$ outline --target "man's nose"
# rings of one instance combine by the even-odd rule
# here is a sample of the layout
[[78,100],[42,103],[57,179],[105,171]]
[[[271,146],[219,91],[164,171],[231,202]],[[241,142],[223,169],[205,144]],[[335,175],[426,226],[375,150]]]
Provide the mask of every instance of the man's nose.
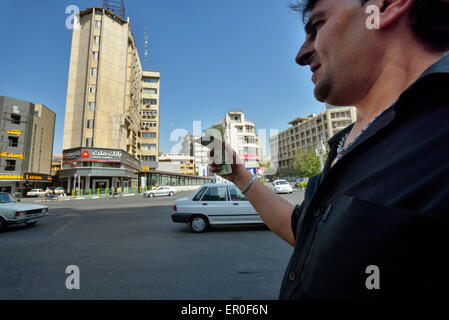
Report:
[[302,66],[310,65],[311,59],[315,51],[312,44],[308,41],[306,41],[301,47],[295,59],[296,63]]

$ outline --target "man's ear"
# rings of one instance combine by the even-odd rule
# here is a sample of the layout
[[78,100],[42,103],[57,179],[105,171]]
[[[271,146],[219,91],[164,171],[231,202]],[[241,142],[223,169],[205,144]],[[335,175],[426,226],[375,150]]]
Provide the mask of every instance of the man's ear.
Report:
[[414,0],[383,0],[379,1],[374,1],[379,4],[380,17],[379,22],[379,27],[382,29],[387,27],[396,22],[410,11],[413,4]]

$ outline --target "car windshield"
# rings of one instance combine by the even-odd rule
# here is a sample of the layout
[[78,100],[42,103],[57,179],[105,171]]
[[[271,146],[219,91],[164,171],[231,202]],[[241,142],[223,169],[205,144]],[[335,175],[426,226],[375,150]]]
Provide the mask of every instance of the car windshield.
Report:
[[279,185],[288,184],[287,181],[279,181],[275,184]]
[[16,202],[14,198],[10,195],[5,193],[0,193],[0,203],[14,203]]

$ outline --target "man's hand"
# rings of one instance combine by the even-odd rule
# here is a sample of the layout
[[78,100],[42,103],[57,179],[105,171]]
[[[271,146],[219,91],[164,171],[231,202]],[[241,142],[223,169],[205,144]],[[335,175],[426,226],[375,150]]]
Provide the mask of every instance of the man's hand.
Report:
[[[268,227],[281,238],[294,247],[295,241],[291,227],[291,218],[294,206],[286,200],[275,194],[261,182],[257,179],[245,194],[248,200]],[[232,168],[232,173],[221,177],[233,182],[242,192],[250,181],[252,177],[251,173],[247,171],[242,160],[237,153],[233,150],[231,146],[223,141],[222,147],[224,148],[228,159]],[[222,163],[221,154],[221,150],[210,152],[210,158],[208,162],[210,170],[214,173],[218,173],[221,169]]]
[[[232,170],[232,174],[223,175],[222,177],[227,180],[232,182],[237,185],[240,189],[244,188],[251,178],[250,172],[246,170],[245,166],[243,161],[238,154],[234,151],[230,145],[223,141],[222,143],[222,147],[227,155],[227,159],[230,159],[231,163],[226,163],[231,165]],[[211,173],[217,173],[220,171],[223,164],[220,157],[221,156],[220,151],[215,153],[213,149],[209,155],[210,157],[208,161],[209,166]]]

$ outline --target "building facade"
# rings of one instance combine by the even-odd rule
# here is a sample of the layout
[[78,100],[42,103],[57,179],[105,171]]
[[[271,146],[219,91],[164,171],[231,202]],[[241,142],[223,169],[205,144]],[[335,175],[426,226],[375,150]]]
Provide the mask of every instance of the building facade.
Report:
[[225,127],[225,139],[228,144],[230,144],[233,149],[237,151],[243,161],[246,168],[256,174],[258,169],[260,168],[261,155],[260,138],[256,133],[256,129],[254,123],[246,119],[244,113],[241,111],[231,111],[225,115],[225,117],[219,122]]
[[140,111],[141,117],[140,123],[141,137],[139,152],[139,157],[142,163],[142,166],[146,166],[154,170],[157,166],[159,147],[159,121],[160,85],[160,71],[152,71],[144,70],[142,78],[142,103]]
[[138,186],[141,172],[141,160],[147,169],[156,169],[158,149],[159,129],[159,103],[160,75],[159,71],[147,71],[143,70],[129,20],[125,20],[104,8],[90,8],[80,12],[79,23],[73,30],[64,129],[63,150],[64,154],[87,150],[91,148],[125,154],[137,160],[133,173],[112,169],[107,162],[98,161],[96,166],[103,166],[103,170],[85,168],[86,161],[69,161],[65,159],[59,175],[63,180],[66,187],[74,187],[70,180],[74,178],[74,165],[83,165],[81,172],[87,185],[87,178],[100,174],[97,180],[108,180],[112,186],[117,184],[108,178],[115,177],[118,171],[125,174],[118,179],[120,186]]
[[[195,175],[194,157],[192,156],[181,154],[163,154],[159,156],[158,170],[163,171],[170,171],[187,175]],[[166,170],[172,166],[174,166],[174,168],[170,170]]]
[[199,136],[195,136],[188,134],[183,138],[182,145],[182,154],[184,155],[193,157],[194,169],[194,173],[203,176],[208,176],[207,168],[208,164],[207,164],[209,149],[205,146],[194,141],[201,139]]
[[313,151],[321,138],[326,143],[331,137],[352,123],[356,121],[357,111],[355,107],[335,107],[326,105],[326,110],[320,114],[313,114],[306,117],[299,117],[289,122],[290,128],[281,132],[277,135],[270,138],[271,163],[280,170],[291,170],[298,150]]
[[28,190],[34,188],[44,188],[51,185],[53,179],[51,176],[51,165],[53,149],[55,121],[56,114],[42,104],[34,104],[30,102],[9,97],[1,96],[0,99],[0,173],[0,191],[25,195]]

